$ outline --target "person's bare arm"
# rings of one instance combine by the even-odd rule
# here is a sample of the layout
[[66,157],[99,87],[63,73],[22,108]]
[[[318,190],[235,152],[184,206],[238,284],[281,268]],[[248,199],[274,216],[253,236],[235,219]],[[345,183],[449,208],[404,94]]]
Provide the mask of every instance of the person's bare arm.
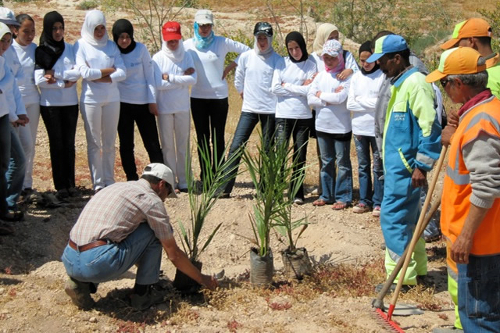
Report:
[[174,238],[161,242],[166,252],[168,257],[175,266],[177,268],[185,274],[197,282],[206,287],[213,290],[218,286],[216,279],[214,277],[202,274],[190,261],[187,256],[177,245]]

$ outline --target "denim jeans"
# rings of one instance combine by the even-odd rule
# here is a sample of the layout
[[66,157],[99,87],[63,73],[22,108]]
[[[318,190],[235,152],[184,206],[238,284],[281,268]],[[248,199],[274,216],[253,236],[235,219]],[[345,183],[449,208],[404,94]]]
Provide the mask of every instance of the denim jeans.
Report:
[[[225,148],[225,129],[229,106],[228,105],[228,98],[218,99],[207,99],[191,98],[191,112],[197,137],[198,151],[201,172],[200,176],[202,180],[205,178],[207,170],[211,169],[214,173],[216,170],[216,166],[223,163]],[[211,162],[210,166],[205,165],[205,161],[202,157],[200,149],[206,149],[206,154]],[[211,143],[213,148],[209,144]]]
[[133,180],[138,180],[137,172],[134,154],[134,122],[136,123],[144,145],[149,157],[151,163],[163,163],[163,156],[160,146],[155,116],[149,112],[149,104],[144,104],[140,105],[121,102],[120,105],[120,112],[118,126],[118,131],[120,147],[120,154],[122,165],[128,181]]
[[10,126],[11,143],[10,148],[10,157],[8,170],[6,174],[7,184],[7,199],[6,199],[9,209],[17,209],[17,202],[23,188],[26,166],[26,159],[22,145],[17,133],[14,127]]
[[[293,137],[293,159],[295,166],[293,171],[294,173],[293,179],[296,179],[295,173],[306,164],[307,148],[309,138],[310,128],[314,126],[313,119],[294,119],[276,118],[276,132],[275,134],[278,141],[285,140],[288,142],[291,136]],[[294,197],[304,199],[303,181]],[[290,188],[294,188],[295,184],[295,181],[291,181]],[[301,174],[306,172],[302,169]]]
[[84,252],[80,252],[73,249],[68,245],[66,247],[61,258],[67,273],[70,277],[82,282],[87,282],[100,283],[116,279],[130,269],[133,265],[137,265],[136,284],[148,285],[158,282],[162,251],[162,246],[152,230],[147,223],[142,223],[136,230],[119,243],[108,242],[108,244],[91,249]]
[[7,199],[7,180],[5,176],[9,167],[11,139],[9,114],[0,117],[0,217],[6,214],[8,210]]
[[52,166],[52,173],[55,189],[60,190],[67,189],[75,187],[75,138],[78,116],[78,105],[70,106],[41,106],[41,115],[46,128],[49,140],[51,164]]
[[[264,142],[268,147],[264,147],[264,151],[268,150],[273,139],[275,128],[275,114],[259,114],[248,112],[242,112],[231,144],[228,156],[232,157],[240,147],[244,147],[248,141],[256,125],[260,121],[261,125],[262,135]],[[235,177],[238,171],[238,167],[241,159],[241,154],[240,157],[234,159],[230,166],[228,166],[228,170],[233,170],[227,177],[228,181],[225,187],[224,193],[231,193],[235,183]]]
[[352,179],[352,167],[350,157],[350,142],[351,132],[344,134],[331,134],[317,131],[317,138],[320,149],[322,164],[320,175],[322,188],[322,194],[320,198],[328,203],[341,202],[348,204],[352,204],[352,190],[353,186]]
[[458,272],[458,304],[461,323],[465,332],[472,332],[476,333],[487,332],[500,332],[500,268],[500,255],[484,256],[480,256],[469,255],[469,264],[457,264]]
[[[364,204],[371,207],[374,206],[381,206],[383,195],[383,184],[380,178],[383,174],[380,156],[376,143],[375,137],[354,135],[354,139],[358,160],[359,187],[360,199],[360,203]],[[371,169],[370,148],[371,148],[373,159],[373,183],[372,180]]]
[[[425,239],[426,238],[432,238],[440,235],[441,231],[440,230],[440,214],[439,210],[434,213],[434,214],[428,224],[423,234]],[[422,206],[424,205],[427,195],[428,190],[428,186],[424,186],[426,187],[422,187],[422,189],[420,197]],[[429,205],[426,214],[430,209],[431,205]]]

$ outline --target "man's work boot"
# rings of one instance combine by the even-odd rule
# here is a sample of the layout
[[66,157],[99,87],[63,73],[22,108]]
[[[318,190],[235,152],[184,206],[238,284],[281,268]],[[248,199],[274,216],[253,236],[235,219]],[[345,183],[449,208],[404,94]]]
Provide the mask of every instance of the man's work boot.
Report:
[[90,287],[91,283],[81,282],[69,277],[65,284],[65,291],[70,297],[73,303],[80,308],[87,310],[93,307],[95,303],[90,294],[91,292]]

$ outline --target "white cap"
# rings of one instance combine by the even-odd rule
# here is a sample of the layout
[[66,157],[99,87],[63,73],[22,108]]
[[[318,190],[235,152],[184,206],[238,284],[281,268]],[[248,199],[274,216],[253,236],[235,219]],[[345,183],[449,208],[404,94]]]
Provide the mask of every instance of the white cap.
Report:
[[203,9],[205,10],[200,10],[196,13],[195,18],[195,22],[199,24],[200,25],[209,24],[213,25],[213,15],[211,11],[209,10]]
[[13,11],[5,7],[0,7],[0,22],[1,22],[7,25],[13,25],[20,26],[19,22],[16,20],[15,15]]
[[175,194],[174,187],[175,186],[174,177],[172,172],[171,169],[164,164],[160,163],[151,163],[145,167],[144,172],[143,170],[143,175],[151,175],[157,178],[161,179],[165,181],[172,186],[172,191],[169,197],[173,198],[177,198],[177,195]]

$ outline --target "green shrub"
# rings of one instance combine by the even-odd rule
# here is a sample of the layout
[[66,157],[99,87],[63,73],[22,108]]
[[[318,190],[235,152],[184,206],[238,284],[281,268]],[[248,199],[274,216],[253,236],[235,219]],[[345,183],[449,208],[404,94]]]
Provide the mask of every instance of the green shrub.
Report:
[[94,9],[98,7],[98,3],[96,1],[92,0],[86,0],[81,2],[77,5],[77,9],[82,10],[87,10]]

